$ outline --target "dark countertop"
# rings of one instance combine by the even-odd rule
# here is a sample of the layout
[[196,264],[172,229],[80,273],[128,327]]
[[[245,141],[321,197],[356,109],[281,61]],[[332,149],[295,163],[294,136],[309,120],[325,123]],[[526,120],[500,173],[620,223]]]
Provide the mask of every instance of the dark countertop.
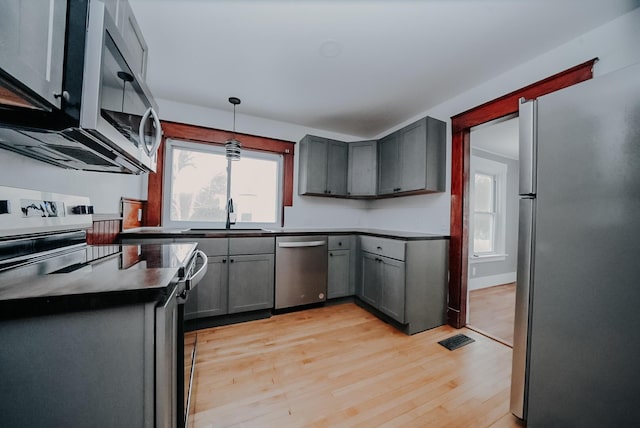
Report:
[[257,229],[253,230],[245,229],[185,229],[154,227],[144,227],[127,230],[121,233],[119,238],[128,239],[176,238],[180,237],[189,238],[215,238],[238,237],[259,237],[282,236],[319,235],[363,235],[410,241],[419,240],[433,240],[450,239],[449,235],[443,235],[414,232],[373,229],[359,229],[345,228],[331,229],[327,228],[275,229]]
[[186,264],[196,245],[192,243],[178,244],[150,244],[118,246],[121,251],[96,260],[90,260],[92,254],[99,253],[100,246],[87,246],[85,250],[89,261],[74,264],[64,269],[49,273],[40,273],[47,270],[43,265],[37,265],[24,275],[15,275],[11,278],[0,277],[0,318],[4,318],[73,310],[94,309],[100,307],[162,300],[170,291],[180,275],[184,274],[181,270]]

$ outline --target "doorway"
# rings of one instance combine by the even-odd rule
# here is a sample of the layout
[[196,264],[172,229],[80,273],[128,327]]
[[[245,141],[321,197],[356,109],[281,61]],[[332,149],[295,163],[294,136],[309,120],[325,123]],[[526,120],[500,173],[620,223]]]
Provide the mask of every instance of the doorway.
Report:
[[456,328],[461,328],[466,325],[467,311],[467,302],[469,218],[468,219],[469,200],[470,128],[517,113],[520,98],[532,99],[581,82],[593,78],[593,67],[597,58],[588,61],[459,114],[451,118],[452,135],[451,158],[451,187],[450,250],[449,263],[450,275],[447,314],[448,324]]
[[512,347],[514,326],[517,255],[518,215],[518,180],[519,172],[518,149],[518,117],[511,115],[471,128],[470,139],[469,211],[467,215],[469,219],[468,264],[467,327]]

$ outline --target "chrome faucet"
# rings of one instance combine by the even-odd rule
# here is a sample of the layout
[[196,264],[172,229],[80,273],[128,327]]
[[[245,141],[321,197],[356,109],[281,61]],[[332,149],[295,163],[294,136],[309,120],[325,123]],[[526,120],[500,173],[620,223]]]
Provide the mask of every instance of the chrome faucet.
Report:
[[236,224],[236,214],[234,213],[234,209],[233,202],[232,198],[229,198],[227,202],[226,209],[226,229],[230,229],[232,224]]

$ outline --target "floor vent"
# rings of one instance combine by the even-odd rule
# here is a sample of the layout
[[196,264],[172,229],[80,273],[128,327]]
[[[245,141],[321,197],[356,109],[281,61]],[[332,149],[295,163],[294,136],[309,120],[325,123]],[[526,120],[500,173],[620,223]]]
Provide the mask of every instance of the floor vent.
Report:
[[438,343],[451,351],[473,342],[475,342],[475,340],[467,336],[462,334],[457,335],[453,336],[444,340],[438,342]]

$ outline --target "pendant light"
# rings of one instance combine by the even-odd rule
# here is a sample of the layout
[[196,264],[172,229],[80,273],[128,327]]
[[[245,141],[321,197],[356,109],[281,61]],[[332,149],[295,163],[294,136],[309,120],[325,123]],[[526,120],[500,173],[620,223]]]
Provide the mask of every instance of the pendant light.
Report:
[[233,105],[233,134],[232,138],[225,141],[226,159],[234,161],[240,160],[241,152],[241,145],[239,141],[235,138],[235,126],[236,106],[241,103],[240,99],[236,97],[231,97],[227,100]]

